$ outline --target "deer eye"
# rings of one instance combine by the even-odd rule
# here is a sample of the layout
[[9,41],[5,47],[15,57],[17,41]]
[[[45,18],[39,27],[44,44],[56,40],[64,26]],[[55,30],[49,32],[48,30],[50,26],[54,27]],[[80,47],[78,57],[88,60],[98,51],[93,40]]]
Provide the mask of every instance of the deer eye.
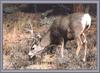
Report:
[[31,48],[31,50],[34,50],[36,48]]

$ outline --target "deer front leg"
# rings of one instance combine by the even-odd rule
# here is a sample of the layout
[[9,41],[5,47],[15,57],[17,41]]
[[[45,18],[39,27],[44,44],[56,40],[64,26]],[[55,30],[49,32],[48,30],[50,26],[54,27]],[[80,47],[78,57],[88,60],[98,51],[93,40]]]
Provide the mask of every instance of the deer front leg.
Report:
[[61,48],[61,56],[63,59],[64,55],[64,39],[62,37]]

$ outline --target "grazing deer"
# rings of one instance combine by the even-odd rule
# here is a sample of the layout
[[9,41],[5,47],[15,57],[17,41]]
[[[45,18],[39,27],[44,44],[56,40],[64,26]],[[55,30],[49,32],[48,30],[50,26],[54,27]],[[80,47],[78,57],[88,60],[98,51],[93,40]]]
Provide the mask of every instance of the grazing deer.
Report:
[[[85,45],[85,49],[83,61],[87,60],[84,58],[86,58],[87,44],[86,36],[84,32],[85,31],[89,29],[91,25],[91,16],[87,13],[74,13],[72,14],[71,14],[67,16],[60,16],[56,17],[55,21],[54,22],[51,26],[47,34],[42,38],[41,42],[37,45],[32,46],[32,49],[34,50],[29,51],[29,56],[31,56],[31,59],[34,55],[38,54],[38,52],[42,50],[46,47],[51,44],[61,45],[61,57],[64,57],[63,50],[64,52],[64,46],[67,41],[70,37],[71,36],[68,36],[70,32],[74,34],[73,35],[77,42],[77,47],[78,45],[76,52],[77,57],[78,55],[82,45],[84,44]],[[82,40],[82,35],[84,38],[84,40]],[[88,27],[88,28],[85,27],[89,26]]]

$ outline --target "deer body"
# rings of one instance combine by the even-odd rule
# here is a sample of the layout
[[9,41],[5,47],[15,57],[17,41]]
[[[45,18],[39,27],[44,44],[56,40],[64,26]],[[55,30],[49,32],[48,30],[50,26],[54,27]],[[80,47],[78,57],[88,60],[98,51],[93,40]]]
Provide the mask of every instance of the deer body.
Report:
[[[35,53],[39,53],[37,52],[40,51],[35,49],[42,49],[49,45],[50,44],[54,44],[59,45],[60,43],[61,47],[61,57],[65,56],[63,55],[64,47],[65,44],[70,37],[68,37],[68,33],[71,33],[69,32],[73,33],[73,35],[77,42],[78,48],[77,46],[76,55],[78,56],[80,50],[82,45],[84,44],[82,43],[85,43],[85,51],[84,55],[85,53],[83,60],[85,61],[86,54],[87,44],[86,37],[84,32],[86,28],[87,24],[89,29],[90,28],[91,22],[91,18],[89,14],[81,13],[75,13],[71,14],[67,16],[58,16],[55,20],[53,24],[51,26],[49,31],[46,36],[45,35],[38,46],[34,48],[34,47],[33,45],[34,50],[33,51],[30,51],[29,54],[30,55],[34,56],[34,52],[35,50]],[[81,35],[82,36],[84,37],[84,41],[81,39]],[[45,43],[47,44],[44,44]],[[41,47],[43,48],[40,48]]]

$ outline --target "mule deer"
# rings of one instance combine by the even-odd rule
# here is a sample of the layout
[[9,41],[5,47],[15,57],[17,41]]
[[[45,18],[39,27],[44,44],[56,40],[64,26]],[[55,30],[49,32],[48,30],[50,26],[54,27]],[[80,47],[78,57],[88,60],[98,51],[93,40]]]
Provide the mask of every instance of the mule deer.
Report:
[[[68,39],[70,38],[69,33],[72,33],[77,42],[78,48],[77,46],[76,55],[78,56],[80,50],[82,45],[85,44],[85,49],[83,61],[85,61],[87,48],[87,43],[86,36],[84,32],[84,31],[89,29],[91,25],[91,16],[87,13],[75,13],[71,14],[67,16],[60,16],[56,17],[55,21],[54,22],[51,26],[47,34],[45,34],[47,35],[43,37],[40,43],[40,44],[32,46],[33,50],[29,51],[29,56],[31,56],[31,58],[35,55],[41,50],[48,46],[50,44],[57,44],[55,45],[61,44],[61,57],[64,57],[63,53],[64,49],[64,46]],[[84,38],[84,40],[82,40],[82,35]],[[85,27],[89,26],[88,27],[88,28]]]

